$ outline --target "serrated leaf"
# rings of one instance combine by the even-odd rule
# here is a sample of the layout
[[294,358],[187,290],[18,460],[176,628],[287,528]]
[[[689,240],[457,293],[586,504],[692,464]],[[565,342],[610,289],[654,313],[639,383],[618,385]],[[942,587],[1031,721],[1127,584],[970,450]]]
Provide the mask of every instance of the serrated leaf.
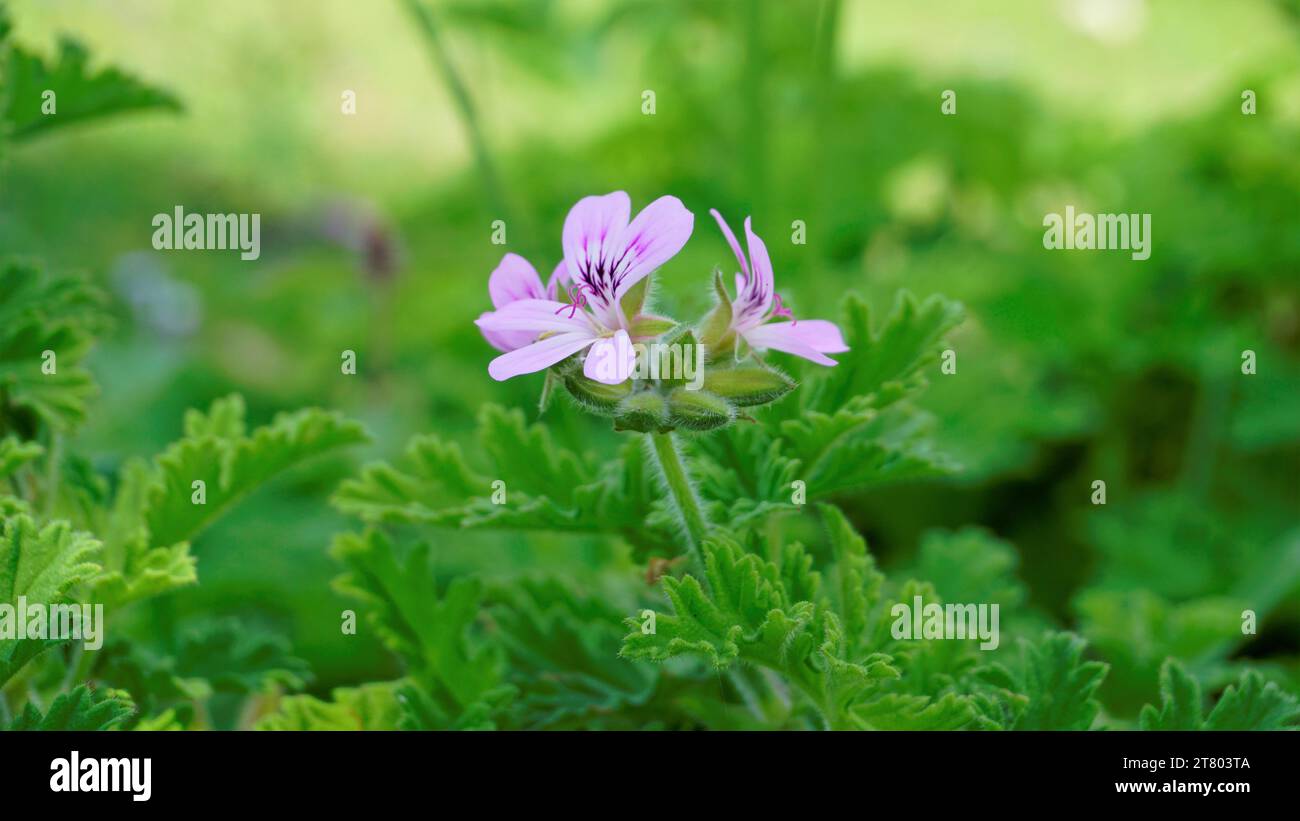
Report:
[[520,691],[514,703],[514,724],[530,729],[576,727],[636,727],[619,722],[625,713],[644,704],[652,696],[657,678],[655,669],[629,664],[616,658],[623,633],[622,614],[599,598],[580,595],[557,581],[534,582],[526,579],[502,594],[502,604],[492,609],[499,639],[508,653],[511,681]]
[[1267,682],[1258,671],[1248,670],[1241,675],[1237,682],[1227,688],[1205,721],[1204,728],[1210,730],[1265,730],[1294,729],[1300,722],[1300,703],[1295,696],[1285,692],[1274,682]]
[[372,623],[386,645],[403,659],[422,691],[441,702],[448,713],[455,716],[472,708],[501,684],[500,658],[495,647],[475,641],[470,634],[482,608],[482,587],[477,578],[461,577],[452,581],[440,595],[428,566],[428,545],[414,544],[399,548],[384,534],[374,529],[361,534],[340,534],[330,552],[345,564],[348,572],[335,581],[336,588],[367,603]]
[[804,409],[830,413],[846,406],[855,397],[876,397],[873,406],[879,407],[902,396],[894,387],[915,387],[921,368],[937,358],[939,341],[962,321],[964,310],[960,304],[936,295],[920,302],[908,291],[900,291],[889,315],[880,328],[873,330],[868,305],[854,292],[844,298],[842,328],[850,352],[837,356],[838,366],[821,370],[803,402]]
[[1161,668],[1160,677],[1161,708],[1157,710],[1151,705],[1144,705],[1139,717],[1140,727],[1145,730],[1197,730],[1203,727],[1203,708],[1200,684],[1174,659],[1167,659]]
[[8,727],[12,730],[73,731],[103,731],[121,728],[134,714],[135,707],[128,694],[119,690],[93,689],[85,685],[79,685],[71,691],[58,695],[43,714],[31,704],[27,704],[24,710]]
[[876,653],[852,659],[838,618],[822,602],[794,599],[794,590],[816,597],[817,584],[804,572],[790,573],[803,565],[802,559],[788,554],[803,552],[798,546],[787,546],[781,567],[746,552],[725,536],[705,540],[704,551],[709,592],[692,576],[663,578],[663,587],[673,607],[673,614],[658,614],[655,633],[644,634],[635,620],[626,622],[635,630],[624,638],[623,657],[659,661],[685,654],[700,656],[721,669],[739,661],[769,668],[781,673],[817,707],[830,726],[844,726],[844,709],[876,682],[898,676],[888,655]]
[[[5,93],[0,96],[7,104],[0,114],[12,139],[24,140],[73,124],[96,120],[126,111],[155,110],[181,111],[180,102],[170,93],[148,85],[114,68],[90,69],[88,51],[76,40],[64,37],[60,42],[57,56],[47,61],[18,45],[11,45],[3,77]],[[56,112],[47,115],[42,109],[45,90],[55,91]]]
[[49,278],[30,265],[8,262],[0,265],[0,412],[0,435],[14,428],[25,438],[34,438],[39,424],[65,432],[84,419],[86,401],[95,389],[89,372],[80,364],[93,342],[93,332],[104,325],[97,293],[80,280]]
[[0,478],[4,478],[10,475],[23,465],[38,458],[45,451],[42,446],[34,442],[24,442],[13,436],[0,439]]
[[[0,540],[0,601],[16,609],[21,596],[29,607],[67,602],[70,588],[77,584],[87,581],[100,570],[92,561],[100,551],[100,543],[86,533],[74,531],[66,522],[57,521],[40,528],[28,515],[5,519]],[[20,668],[37,655],[61,642],[52,640],[14,638],[0,638],[0,686],[8,681]]]
[[[190,541],[234,503],[279,474],[303,462],[336,449],[369,441],[362,425],[344,419],[341,414],[315,409],[307,409],[276,417],[271,424],[254,430],[250,436],[237,438],[217,437],[209,431],[198,437],[186,437],[169,447],[156,460],[158,474],[147,498],[145,520],[153,545],[172,545]],[[206,487],[206,503],[196,505],[192,500],[195,480],[202,480]]]
[[276,710],[261,717],[255,725],[255,729],[266,731],[368,731],[397,730],[403,713],[398,697],[398,691],[406,682],[368,683],[356,688],[339,688],[332,691],[330,702],[308,695],[288,696],[280,699]]
[[1017,730],[1086,730],[1092,727],[1101,706],[1094,696],[1106,675],[1107,665],[1099,662],[1082,660],[1085,641],[1069,633],[1049,633],[1035,643],[1022,641],[1022,663],[1017,690],[1027,697],[1027,702],[1014,725]]

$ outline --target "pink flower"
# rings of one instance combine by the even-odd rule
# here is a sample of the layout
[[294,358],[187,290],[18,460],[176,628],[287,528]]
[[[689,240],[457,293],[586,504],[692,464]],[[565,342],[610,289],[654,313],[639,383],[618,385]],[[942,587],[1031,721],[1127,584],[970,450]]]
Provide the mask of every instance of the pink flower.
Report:
[[775,349],[801,357],[826,366],[835,366],[837,362],[827,357],[826,353],[840,353],[848,351],[840,331],[834,323],[823,320],[794,320],[770,323],[766,321],[775,316],[792,316],[790,309],[782,307],[780,297],[774,293],[774,277],[770,259],[765,244],[751,229],[751,220],[747,217],[744,224],[749,255],[747,260],[734,234],[715,208],[709,211],[714,217],[741,266],[741,272],[735,275],[737,294],[732,304],[731,330],[744,339],[755,350]]
[[[493,293],[494,311],[483,314],[476,322],[490,341],[524,341],[489,363],[489,374],[498,381],[543,369],[594,345],[584,363],[584,375],[606,384],[619,384],[630,375],[631,323],[619,301],[633,286],[679,252],[693,231],[693,216],[676,197],[664,196],[651,203],[629,222],[630,201],[626,192],[620,192],[583,198],[569,211],[563,230],[564,268],[571,282],[569,304],[557,302],[555,291],[540,295],[540,277],[523,272],[502,280],[502,292],[513,297],[499,304]],[[559,282],[562,273],[558,267],[551,283]]]

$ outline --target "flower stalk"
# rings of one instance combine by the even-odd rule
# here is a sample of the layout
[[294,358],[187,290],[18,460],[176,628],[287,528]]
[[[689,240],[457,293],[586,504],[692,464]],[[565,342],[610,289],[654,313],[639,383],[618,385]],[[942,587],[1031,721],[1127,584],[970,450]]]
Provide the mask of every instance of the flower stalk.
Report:
[[693,569],[697,577],[706,588],[708,584],[702,553],[702,545],[708,530],[708,524],[699,501],[692,486],[677,444],[671,433],[650,433],[649,436],[667,485],[688,537],[688,548]]

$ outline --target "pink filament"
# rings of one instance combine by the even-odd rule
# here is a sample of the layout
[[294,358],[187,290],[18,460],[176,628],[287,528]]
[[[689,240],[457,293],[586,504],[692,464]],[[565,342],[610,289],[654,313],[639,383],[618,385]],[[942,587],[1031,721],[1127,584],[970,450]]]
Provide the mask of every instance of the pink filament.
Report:
[[781,297],[778,293],[773,295],[775,305],[772,311],[772,317],[781,316],[790,318],[792,327],[797,324],[792,312],[789,308],[782,305]]

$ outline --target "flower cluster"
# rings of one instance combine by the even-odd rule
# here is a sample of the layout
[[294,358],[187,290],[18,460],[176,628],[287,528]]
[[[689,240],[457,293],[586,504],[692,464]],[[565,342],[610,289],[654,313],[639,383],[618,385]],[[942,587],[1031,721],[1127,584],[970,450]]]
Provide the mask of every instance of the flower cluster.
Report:
[[796,320],[775,291],[773,270],[766,246],[745,219],[746,253],[719,212],[710,210],[738,261],[733,298],[718,272],[713,278],[718,304],[694,327],[645,311],[650,275],[684,248],[694,229],[694,215],[674,196],[659,197],[632,219],[629,195],[621,192],[583,198],[569,211],[562,233],[563,257],[544,287],[535,267],[517,254],[507,253],[489,279],[489,294],[494,308],[476,321],[487,341],[503,353],[489,363],[488,372],[497,381],[548,369],[581,404],[596,412],[614,417],[616,428],[659,433],[677,428],[710,429],[730,423],[746,408],[771,402],[793,389],[792,381],[758,357],[768,349],[786,352],[830,367],[837,363],[826,355],[848,351],[838,327],[825,320]]

